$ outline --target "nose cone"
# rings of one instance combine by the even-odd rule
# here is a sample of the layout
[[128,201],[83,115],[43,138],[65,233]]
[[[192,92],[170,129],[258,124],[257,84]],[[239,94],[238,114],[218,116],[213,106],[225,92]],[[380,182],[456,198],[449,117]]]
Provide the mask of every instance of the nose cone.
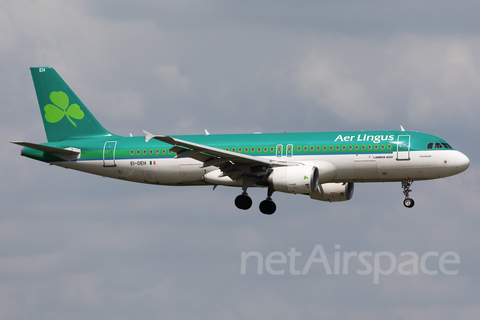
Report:
[[456,157],[456,169],[457,173],[460,173],[464,171],[469,167],[470,163],[470,161],[468,157],[462,153],[461,152],[457,152]]

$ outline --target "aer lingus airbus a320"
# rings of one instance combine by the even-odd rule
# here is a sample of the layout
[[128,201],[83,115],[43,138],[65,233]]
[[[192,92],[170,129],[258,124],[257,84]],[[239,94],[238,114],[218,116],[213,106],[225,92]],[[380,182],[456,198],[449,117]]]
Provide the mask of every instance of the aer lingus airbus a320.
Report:
[[176,136],[157,135],[144,131],[145,136],[135,137],[131,136],[125,137],[112,134],[103,127],[52,67],[34,67],[31,71],[48,142],[40,144],[16,141],[12,143],[23,146],[21,155],[54,165],[112,178],[149,184],[187,186],[200,185],[241,187],[243,192],[235,198],[235,205],[240,209],[249,209],[253,203],[246,190],[251,187],[264,187],[268,190],[266,199],[260,203],[260,211],[265,214],[273,214],[277,208],[271,197],[274,191],[307,195],[312,199],[332,202],[352,199],[355,182],[401,182],[405,198],[403,204],[410,209],[415,203],[409,196],[412,181],[443,178],[463,172],[469,167],[469,159],[462,153],[454,149],[443,139],[429,134],[407,131],[378,131],[291,133],[214,134]]

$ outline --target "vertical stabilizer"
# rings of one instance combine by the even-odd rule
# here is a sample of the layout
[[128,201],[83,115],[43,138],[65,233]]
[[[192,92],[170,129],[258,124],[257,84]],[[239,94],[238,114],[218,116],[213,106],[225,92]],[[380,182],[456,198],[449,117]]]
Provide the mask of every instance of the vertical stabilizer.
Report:
[[43,121],[48,141],[52,142],[70,139],[95,137],[104,136],[112,136],[112,134],[103,127],[90,112],[82,102],[58,74],[53,68],[47,67],[35,67],[30,68]]

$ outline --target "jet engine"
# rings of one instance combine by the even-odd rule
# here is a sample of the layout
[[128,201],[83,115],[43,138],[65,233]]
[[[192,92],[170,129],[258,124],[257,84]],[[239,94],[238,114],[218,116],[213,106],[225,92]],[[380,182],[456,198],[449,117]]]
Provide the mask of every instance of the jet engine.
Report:
[[316,166],[306,166],[301,165],[297,166],[276,167],[268,177],[268,181],[275,191],[290,193],[310,194],[315,191],[318,187],[319,172]]
[[350,200],[352,198],[354,190],[354,183],[326,183],[318,185],[314,192],[310,193],[310,198],[317,200],[334,202]]

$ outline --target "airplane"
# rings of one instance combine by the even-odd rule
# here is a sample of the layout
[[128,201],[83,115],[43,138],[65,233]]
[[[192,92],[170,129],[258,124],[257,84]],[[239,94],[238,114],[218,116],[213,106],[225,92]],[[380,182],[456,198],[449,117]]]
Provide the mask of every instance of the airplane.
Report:
[[158,135],[143,131],[145,136],[119,136],[105,129],[52,67],[32,67],[31,72],[48,142],[40,144],[20,141],[11,142],[23,147],[20,155],[54,165],[111,178],[141,183],[175,186],[230,186],[242,188],[242,192],[234,201],[237,208],[247,210],[252,206],[252,199],[248,196],[247,188],[262,187],[267,189],[267,196],[258,207],[263,214],[270,215],[277,210],[271,195],[276,192],[306,195],[315,200],[333,202],[351,200],[354,190],[354,183],[373,182],[400,182],[403,189],[405,207],[410,208],[414,207],[414,200],[409,197],[411,184],[415,181],[443,178],[461,173],[469,167],[470,162],[467,156],[451,147],[445,140],[430,134],[402,130],[396,131],[366,131],[224,134],[209,134],[207,130],[201,135],[180,135],[176,136]]

